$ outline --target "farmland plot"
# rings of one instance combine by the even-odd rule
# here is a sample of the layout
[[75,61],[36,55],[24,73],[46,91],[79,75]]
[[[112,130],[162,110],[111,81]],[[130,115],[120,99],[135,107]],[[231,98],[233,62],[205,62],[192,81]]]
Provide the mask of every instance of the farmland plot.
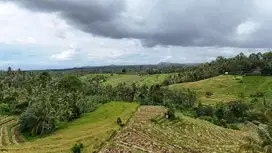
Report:
[[11,121],[5,124],[6,129],[10,129],[12,135],[9,135],[8,132],[4,132],[4,143],[7,139],[11,145],[5,145],[0,146],[0,152],[13,153],[67,153],[71,152],[72,146],[77,143],[82,143],[84,147],[83,153],[91,153],[99,150],[102,145],[106,141],[110,138],[112,134],[119,130],[120,126],[115,122],[118,117],[122,118],[122,122],[125,123],[132,115],[137,109],[139,105],[138,103],[115,102],[111,102],[104,104],[94,111],[84,114],[78,119],[68,123],[58,130],[47,136],[22,143],[21,144],[22,140],[17,130],[19,128],[17,124],[12,124],[15,122]]
[[[162,107],[154,106],[141,106],[138,110],[134,116],[126,126],[99,152],[113,153],[122,152],[144,152],[165,153],[169,152],[192,153],[209,153],[213,152],[220,153],[233,152],[237,152],[241,143],[243,143],[243,137],[246,136],[246,132],[227,129],[217,126],[205,121],[183,116],[182,119],[171,121],[166,120],[162,117],[157,117],[156,116],[162,116],[166,110]],[[153,118],[155,117],[156,117],[155,121]],[[152,123],[150,119],[153,121]]]
[[20,136],[19,131],[17,120],[13,117],[4,116],[0,116],[0,146],[5,146],[13,144],[18,144],[24,142],[24,140],[22,136]]

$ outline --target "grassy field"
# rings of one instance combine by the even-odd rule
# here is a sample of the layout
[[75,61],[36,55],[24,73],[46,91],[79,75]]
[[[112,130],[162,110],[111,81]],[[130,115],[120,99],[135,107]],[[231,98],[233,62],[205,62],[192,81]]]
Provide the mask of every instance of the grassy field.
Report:
[[137,83],[135,84],[141,85],[145,84],[149,86],[151,85],[158,84],[164,83],[162,82],[172,74],[163,74],[145,75],[141,76],[137,75],[132,75],[120,74],[116,74],[114,75],[109,77],[107,81],[103,84],[110,84],[114,86],[118,85],[120,83],[124,82],[128,84]]
[[161,74],[147,75],[139,76],[141,75],[127,74],[112,74],[114,75],[106,74],[87,74],[89,75],[82,76],[81,79],[87,79],[85,78],[90,77],[93,75],[103,75],[107,77],[106,81],[102,84],[109,84],[115,86],[121,83],[123,83],[130,84],[135,83],[139,85],[141,85],[145,84],[149,86],[155,84],[159,84],[163,83],[164,80],[168,78],[171,74]]
[[[165,108],[158,106],[141,106],[126,126],[99,152],[107,153],[128,152],[154,152],[159,153],[172,152],[189,153],[187,152],[197,153],[210,153],[214,152],[218,153],[237,152],[239,148],[240,144],[244,143],[244,138],[249,132],[245,130],[236,131],[236,130],[222,128],[206,121],[192,118],[181,115],[179,120],[170,121],[162,117],[158,117],[165,113]],[[153,123],[151,120],[153,117]]]
[[[171,85],[168,87],[171,89],[178,89],[182,87],[187,88],[193,89],[197,94],[198,99],[202,102],[208,104],[214,104],[220,102],[229,102],[229,101],[238,99],[238,97],[239,93],[243,93],[245,97],[246,100],[250,100],[249,96],[254,93],[259,92],[264,92],[266,99],[267,102],[271,102],[272,104],[272,77],[268,76],[243,76],[222,75],[220,76],[203,80],[195,82],[184,83]],[[210,97],[206,97],[205,93],[207,92],[211,92],[214,94]],[[240,80],[242,80],[242,84],[241,82]]]
[[[127,123],[126,122],[137,109],[139,105],[138,103],[112,102],[103,105],[93,112],[85,114],[79,119],[69,123],[67,123],[66,127],[57,131],[49,136],[20,144],[14,145],[1,146],[0,151],[11,153],[19,152],[22,153],[48,153],[46,152],[55,153],[65,153],[70,152],[71,147],[76,143],[82,143],[85,147],[83,152],[92,152],[98,150],[104,142],[110,138],[112,134],[120,128],[116,123],[117,116],[121,118],[123,122]],[[8,135],[7,132],[1,132],[3,138],[8,139]]]

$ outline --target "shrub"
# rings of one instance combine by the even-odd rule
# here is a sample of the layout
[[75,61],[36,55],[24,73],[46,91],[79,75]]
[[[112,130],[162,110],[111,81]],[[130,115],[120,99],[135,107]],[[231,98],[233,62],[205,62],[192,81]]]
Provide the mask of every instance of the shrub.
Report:
[[82,143],[78,143],[80,144],[74,144],[71,150],[72,150],[73,153],[82,153],[82,151],[84,147]]
[[253,105],[257,103],[258,102],[258,98],[255,97],[250,100],[250,104]]
[[264,97],[264,93],[262,92],[258,92],[250,94],[250,97],[256,97],[257,98]]
[[214,112],[215,115],[218,119],[219,120],[223,119],[225,115],[225,109],[224,105],[219,104],[219,105],[216,106],[215,113]]
[[166,86],[171,84],[170,83],[169,79],[167,79],[163,81],[162,86]]
[[206,91],[208,92],[205,92],[205,96],[208,98],[209,98],[214,94],[210,91]]
[[239,80],[238,83],[243,83],[243,80]]
[[158,120],[156,118],[152,118],[151,121],[152,122],[156,124],[158,124]]
[[235,130],[240,130],[240,128],[235,124],[230,124],[229,123],[228,128]]
[[200,116],[199,119],[205,120],[213,123],[214,120],[213,117],[209,116]]
[[219,122],[220,126],[227,128],[227,120],[223,119],[222,118]]
[[243,92],[240,92],[238,95],[238,97],[243,99],[245,96]]
[[5,113],[10,111],[8,104],[4,103],[0,103],[0,113]]
[[122,127],[123,126],[125,125],[123,124],[121,118],[119,116],[116,121],[116,123]]
[[176,111],[172,108],[169,108],[165,114],[166,118],[170,120],[172,120],[176,119],[175,112]]
[[207,106],[203,105],[203,106],[196,108],[196,113],[197,117],[204,116],[213,116],[213,108],[211,106]]
[[244,103],[243,103],[240,101],[232,101],[227,104],[229,113],[231,114],[229,115],[232,115],[237,118],[246,116],[247,110],[248,110],[248,106]]

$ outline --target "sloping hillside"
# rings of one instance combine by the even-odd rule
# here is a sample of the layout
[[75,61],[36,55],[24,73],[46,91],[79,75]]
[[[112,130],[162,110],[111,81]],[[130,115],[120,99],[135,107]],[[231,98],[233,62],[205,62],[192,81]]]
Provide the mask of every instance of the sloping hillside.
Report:
[[[85,114],[84,116],[79,119],[69,123],[68,122],[66,127],[57,131],[49,136],[32,141],[16,145],[12,145],[4,146],[0,147],[0,152],[15,153],[47,153],[45,152],[65,153],[70,152],[71,147],[76,143],[83,143],[85,152],[92,152],[99,149],[102,144],[108,139],[110,138],[112,134],[120,128],[116,123],[117,117],[121,117],[122,121],[126,122],[130,117],[138,108],[139,104],[135,103],[116,102],[112,102],[103,105],[93,112]],[[4,140],[2,136],[2,142],[6,142],[6,138]],[[6,133],[4,133],[5,137],[8,137]],[[3,137],[3,131],[1,134]]]
[[163,74],[145,75],[141,76],[137,75],[132,75],[120,74],[116,74],[114,75],[109,77],[107,81],[103,84],[110,84],[114,86],[118,85],[120,83],[124,83],[122,82],[129,84],[135,83],[139,85],[141,85],[145,84],[149,86],[151,85],[158,84],[162,84],[164,80],[168,78],[171,74]]
[[[250,100],[249,96],[257,92],[263,92],[265,95],[267,101],[271,101],[272,103],[272,77],[268,76],[243,76],[222,75],[220,76],[203,80],[195,82],[184,83],[171,85],[168,87],[171,89],[178,89],[183,87],[192,89],[197,92],[197,96],[201,102],[209,104],[214,104],[218,102],[229,102],[229,101],[237,99],[239,94],[242,93],[244,94],[246,100]],[[206,97],[205,93],[207,92],[212,92],[213,95],[209,96],[211,97]]]
[[168,121],[162,117],[158,117],[154,121],[155,116],[162,116],[166,110],[162,107],[156,106],[141,106],[126,126],[118,133],[114,139],[107,144],[106,147],[101,150],[101,152],[111,153],[124,152],[153,152],[160,153],[170,152],[193,153],[207,153],[216,152],[218,153],[235,152],[239,149],[239,145],[243,142],[243,138],[247,133],[243,131],[237,131],[220,127],[205,121],[183,116],[180,120]]

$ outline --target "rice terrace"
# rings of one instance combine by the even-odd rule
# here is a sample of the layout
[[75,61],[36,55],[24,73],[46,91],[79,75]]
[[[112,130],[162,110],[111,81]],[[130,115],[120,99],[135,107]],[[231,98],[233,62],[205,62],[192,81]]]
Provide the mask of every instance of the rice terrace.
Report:
[[272,0],[266,0],[0,0],[0,153],[272,153],[272,25]]
[[[254,66],[255,62],[249,58],[257,54],[247,56],[240,54],[232,58],[225,58],[219,57],[210,63],[187,65],[164,66],[160,65],[132,66],[113,66],[40,71],[26,71],[9,69],[1,73],[0,134],[0,151],[8,153],[61,153],[72,152],[76,153],[87,152],[113,153],[126,152],[147,152],[162,153],[169,152],[186,153],[265,152],[270,152],[269,148],[272,144],[270,140],[270,134],[272,114],[272,87],[271,66],[266,64],[271,62],[271,52],[257,55],[263,57],[258,62],[264,62],[263,67],[258,67],[258,73]],[[253,64],[253,68],[245,69],[240,61],[241,56]],[[230,74],[225,74],[227,70]],[[241,65],[238,67],[232,65]]]

